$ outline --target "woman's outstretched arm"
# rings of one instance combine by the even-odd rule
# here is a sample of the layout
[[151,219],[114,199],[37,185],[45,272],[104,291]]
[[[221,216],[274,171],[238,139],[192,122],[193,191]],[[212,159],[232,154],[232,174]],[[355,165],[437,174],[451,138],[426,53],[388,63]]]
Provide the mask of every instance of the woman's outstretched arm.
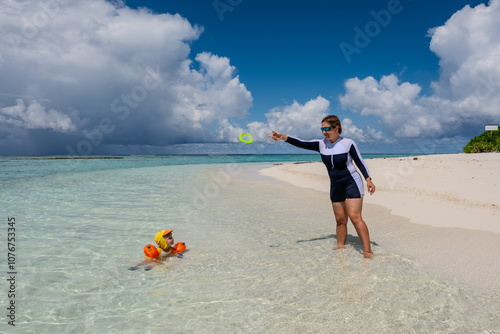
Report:
[[273,132],[272,134],[268,136],[268,138],[272,138],[277,141],[282,140],[283,140],[292,145],[301,148],[315,151],[320,152],[320,140],[317,140],[305,141],[298,138],[274,131],[272,131]]

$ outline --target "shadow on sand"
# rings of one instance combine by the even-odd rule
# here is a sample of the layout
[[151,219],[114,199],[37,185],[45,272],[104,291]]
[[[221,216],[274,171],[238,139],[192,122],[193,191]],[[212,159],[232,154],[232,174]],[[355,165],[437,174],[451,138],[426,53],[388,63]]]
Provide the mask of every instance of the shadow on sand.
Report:
[[[359,237],[348,234],[347,237],[346,244],[350,244],[351,245],[356,249],[363,250],[363,247]],[[329,235],[323,236],[309,239],[301,240],[297,240],[296,243],[311,242],[321,240],[336,239],[337,235],[335,234],[331,234]],[[371,245],[374,246],[378,246],[377,242],[371,241]]]

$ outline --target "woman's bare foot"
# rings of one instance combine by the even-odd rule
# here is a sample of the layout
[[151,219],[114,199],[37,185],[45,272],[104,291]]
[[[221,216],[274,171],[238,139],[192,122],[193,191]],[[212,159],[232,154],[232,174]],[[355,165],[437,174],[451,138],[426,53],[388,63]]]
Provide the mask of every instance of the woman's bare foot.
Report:
[[363,254],[364,258],[368,258],[370,259],[372,258],[374,254],[373,251],[363,251]]

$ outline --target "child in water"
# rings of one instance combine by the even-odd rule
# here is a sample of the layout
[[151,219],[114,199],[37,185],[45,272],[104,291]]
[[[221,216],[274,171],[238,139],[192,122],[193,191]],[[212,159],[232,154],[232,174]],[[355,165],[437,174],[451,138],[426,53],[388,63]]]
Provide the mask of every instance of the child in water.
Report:
[[154,239],[156,243],[159,247],[157,249],[160,256],[164,251],[168,255],[175,255],[178,257],[182,257],[182,252],[187,249],[184,243],[180,242],[174,245],[174,239],[172,234],[173,230],[161,230],[155,234],[155,238]]
[[160,255],[163,251],[168,254],[173,250],[174,240],[173,236],[172,234],[173,230],[161,230],[155,234],[154,240],[158,246],[157,250]]
[[[186,246],[184,243],[180,242],[174,245],[174,240],[172,234],[173,230],[162,230],[157,232],[154,239],[156,243],[159,247],[157,249],[154,245],[150,244],[144,247],[144,252],[146,259],[138,263],[133,267],[128,268],[131,270],[135,270],[144,265],[146,271],[150,270],[164,259],[165,257],[174,255],[180,258],[183,257],[182,253],[186,250]],[[165,254],[162,254],[162,250]]]

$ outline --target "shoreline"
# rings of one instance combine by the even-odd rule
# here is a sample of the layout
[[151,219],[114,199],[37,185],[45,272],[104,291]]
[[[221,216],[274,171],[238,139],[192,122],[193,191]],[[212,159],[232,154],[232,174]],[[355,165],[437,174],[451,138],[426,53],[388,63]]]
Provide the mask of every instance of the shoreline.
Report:
[[[422,156],[401,158],[365,159],[376,186],[376,192],[371,196],[365,194],[363,217],[369,228],[371,241],[384,249],[416,259],[430,273],[457,283],[477,293],[483,298],[494,301],[496,315],[500,316],[500,264],[497,259],[500,252],[500,154],[492,153],[467,155],[461,154]],[[325,193],[328,198],[329,188],[329,180],[323,163],[284,164],[261,169],[259,174],[300,187],[312,189]],[[356,236],[353,226],[349,224],[349,234]],[[476,224],[470,224],[471,217],[475,219]]]
[[[364,203],[381,205],[395,214],[408,218],[414,223],[439,227],[456,227],[473,230],[479,230],[500,233],[500,153],[482,153],[478,154],[459,154],[431,155],[393,158],[365,159],[377,190],[373,196],[365,194]],[[323,162],[284,164],[261,170],[262,175],[290,183],[297,186],[329,193],[329,180]]]

